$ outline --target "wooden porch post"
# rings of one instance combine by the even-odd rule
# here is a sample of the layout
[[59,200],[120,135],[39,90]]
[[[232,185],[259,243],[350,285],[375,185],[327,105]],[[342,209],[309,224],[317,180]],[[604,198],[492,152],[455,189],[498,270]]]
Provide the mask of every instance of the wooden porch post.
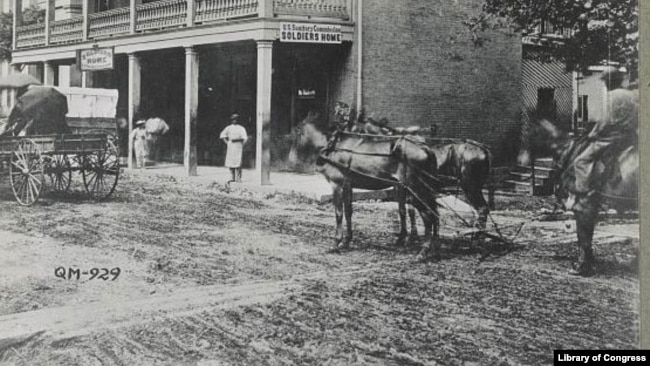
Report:
[[197,119],[199,71],[199,61],[197,53],[194,47],[185,47],[185,59],[186,63],[185,70],[185,99],[184,116],[185,128],[184,151],[184,165],[186,176],[197,176]]
[[81,87],[86,88],[93,88],[94,84],[93,73],[88,71],[82,71],[81,74]]
[[90,20],[89,15],[95,12],[95,1],[82,0],[82,9],[83,21],[82,30],[83,36],[82,40],[87,41],[89,37],[90,25]]
[[22,0],[12,0],[13,2],[13,44],[12,46],[14,50],[16,49],[17,41],[17,28],[21,26],[23,18],[22,17]]
[[140,96],[141,92],[140,88],[141,76],[141,67],[139,57],[134,53],[128,53],[128,77],[129,81],[128,104],[128,128],[129,134],[128,149],[128,167],[129,169],[133,168],[133,141],[130,137],[130,134],[133,129],[134,120],[139,111],[140,103]]
[[194,22],[196,10],[196,7],[195,0],[187,0],[187,13],[186,26],[189,28],[194,26]]
[[129,22],[130,28],[130,34],[134,34],[136,30],[136,23],[137,19],[136,6],[138,2],[138,0],[130,0],[130,10],[129,14],[130,18],[130,24]]
[[49,45],[50,41],[50,36],[51,30],[50,32],[51,25],[55,18],[55,4],[54,0],[46,0],[45,13],[45,17],[44,21],[45,25],[45,46]]
[[[17,92],[16,89],[11,89],[7,91],[11,94],[9,94],[9,109],[13,107],[15,105],[16,97]],[[11,73],[22,73],[23,64],[13,63],[15,64],[11,64]]]
[[273,18],[274,12],[274,5],[273,7],[274,0],[263,0],[258,2],[259,6],[258,12],[260,18]]
[[55,65],[50,61],[45,61],[43,65],[44,65],[43,78],[43,83],[44,85],[53,86],[55,85],[55,69],[56,65]]
[[270,130],[271,104],[272,62],[273,40],[257,40],[257,93],[256,134],[256,151],[255,174],[255,180],[258,184],[263,185],[270,184],[270,154],[271,134]]

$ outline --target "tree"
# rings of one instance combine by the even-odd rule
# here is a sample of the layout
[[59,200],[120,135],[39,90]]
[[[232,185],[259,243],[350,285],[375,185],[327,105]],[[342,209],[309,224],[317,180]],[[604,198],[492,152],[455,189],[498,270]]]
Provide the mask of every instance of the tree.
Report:
[[[0,13],[0,61],[11,60],[11,54],[13,38],[13,14],[9,12],[10,13]],[[38,7],[38,6],[33,5],[23,10],[23,25],[27,25],[39,23],[43,23],[45,20],[45,10]]]
[[572,30],[572,36],[560,42],[547,42],[548,56],[565,62],[569,71],[585,70],[590,66],[611,62],[626,66],[633,79],[637,79],[638,65],[638,0],[485,0],[481,14],[466,22],[472,33],[476,44],[480,45],[487,40],[484,31],[495,28],[509,28],[514,32],[526,34],[546,20],[555,26]]

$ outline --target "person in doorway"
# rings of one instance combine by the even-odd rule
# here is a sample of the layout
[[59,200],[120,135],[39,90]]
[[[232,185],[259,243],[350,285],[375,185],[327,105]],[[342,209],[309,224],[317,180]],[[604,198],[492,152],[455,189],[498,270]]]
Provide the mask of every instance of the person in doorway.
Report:
[[236,182],[241,183],[242,175],[241,170],[241,166],[243,150],[243,146],[247,139],[247,134],[245,128],[239,124],[239,115],[235,113],[230,118],[231,124],[228,126],[221,132],[220,137],[227,145],[227,151],[225,161],[225,166],[229,168],[231,173],[231,180],[228,182]]
[[625,74],[613,67],[604,72],[601,78],[604,82],[608,92],[607,101],[603,118],[597,121],[587,137],[589,144],[581,154],[576,158],[574,165],[576,181],[573,195],[569,197],[568,206],[573,206],[579,196],[591,195],[599,188],[597,183],[599,180],[594,171],[595,163],[601,159],[614,148],[623,148],[629,146],[637,140],[638,116],[638,91],[622,88]]
[[136,161],[136,168],[141,169],[145,167],[145,162],[147,150],[147,134],[145,126],[146,126],[145,120],[138,120],[136,123],[136,128],[132,131],[131,138],[134,143],[134,149]]

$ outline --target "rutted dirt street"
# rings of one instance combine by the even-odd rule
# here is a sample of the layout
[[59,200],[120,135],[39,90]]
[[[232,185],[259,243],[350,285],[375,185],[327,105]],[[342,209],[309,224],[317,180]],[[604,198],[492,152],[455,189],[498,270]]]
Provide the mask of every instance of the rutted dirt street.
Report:
[[[573,225],[570,220],[546,220],[552,199],[499,197],[494,218],[508,235],[518,223],[525,223],[511,250],[485,239],[471,244],[461,236],[450,212],[443,210],[443,258],[440,262],[413,263],[417,248],[394,248],[397,209],[393,203],[355,202],[355,235],[350,252],[329,253],[334,240],[334,215],[330,204],[318,205],[293,196],[256,194],[242,190],[226,192],[222,186],[163,176],[126,175],[120,182],[116,194],[107,202],[93,203],[80,194],[44,199],[32,207],[17,206],[5,178],[0,179],[0,351],[0,364],[13,365],[352,365],[470,365],[551,364],[554,348],[636,348],[638,327],[638,281],[635,262],[638,249],[638,219],[610,218],[598,226],[595,241],[598,275],[591,278],[572,277],[566,273],[575,254]],[[80,270],[79,279],[63,279],[54,275],[57,267]],[[104,269],[120,269],[119,275],[93,276]]]

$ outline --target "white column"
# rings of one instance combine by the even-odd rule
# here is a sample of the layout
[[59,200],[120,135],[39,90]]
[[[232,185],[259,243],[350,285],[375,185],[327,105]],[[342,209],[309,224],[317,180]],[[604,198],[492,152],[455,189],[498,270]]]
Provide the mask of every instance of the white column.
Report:
[[271,93],[272,73],[272,62],[273,40],[257,40],[257,97],[256,130],[256,151],[255,174],[255,180],[258,184],[263,185],[270,184],[270,142]]
[[197,120],[199,69],[199,60],[196,50],[192,47],[185,47],[185,90],[184,121],[185,125],[184,146],[184,165],[186,176],[197,176]]
[[45,45],[48,45],[50,41],[50,31],[51,25],[55,18],[55,5],[54,0],[46,0],[44,26],[45,24]]
[[136,27],[137,15],[136,10],[136,6],[138,2],[137,0],[130,0],[130,33],[133,34],[135,33]]
[[273,6],[274,0],[262,0],[258,2],[259,16],[261,18],[273,18],[274,14],[274,11]]
[[93,76],[92,72],[86,71],[82,71],[81,74],[81,87],[86,88],[90,88],[94,87]]
[[[129,81],[128,104],[128,127],[129,135],[133,129],[134,119],[138,112],[140,105],[141,89],[140,91],[141,73],[141,67],[139,57],[134,53],[128,53],[128,77]],[[128,146],[128,168],[133,168],[133,141],[129,136]]]
[[357,4],[356,13],[357,19],[357,23],[355,27],[357,34],[357,66],[356,105],[357,113],[363,109],[363,50],[363,15],[362,0],[359,0]]
[[579,79],[578,81],[579,76],[578,72],[574,71],[572,73],[572,122],[571,124],[573,132],[577,132],[578,123],[577,122],[577,117],[579,113],[578,110],[579,86]]
[[[13,11],[13,46],[12,44],[13,49],[16,49],[17,39],[17,28],[21,26],[22,24],[22,12],[20,11]],[[22,9],[22,0],[12,0],[13,2],[13,9]]]
[[82,39],[84,41],[88,40],[88,36],[90,28],[90,23],[89,14],[94,13],[95,9],[94,10],[95,1],[82,0],[82,14],[83,18],[82,33],[83,34]]
[[[15,89],[11,89],[10,91],[9,104],[9,108],[11,108],[15,105],[16,99],[17,90]],[[14,63],[15,64],[11,64],[11,73],[22,73],[23,69],[22,64]]]
[[44,85],[54,86],[55,84],[55,66],[52,62],[48,61],[44,61],[43,82]]
[[188,28],[194,26],[194,22],[196,10],[196,1],[194,0],[187,0],[187,13],[186,24]]

